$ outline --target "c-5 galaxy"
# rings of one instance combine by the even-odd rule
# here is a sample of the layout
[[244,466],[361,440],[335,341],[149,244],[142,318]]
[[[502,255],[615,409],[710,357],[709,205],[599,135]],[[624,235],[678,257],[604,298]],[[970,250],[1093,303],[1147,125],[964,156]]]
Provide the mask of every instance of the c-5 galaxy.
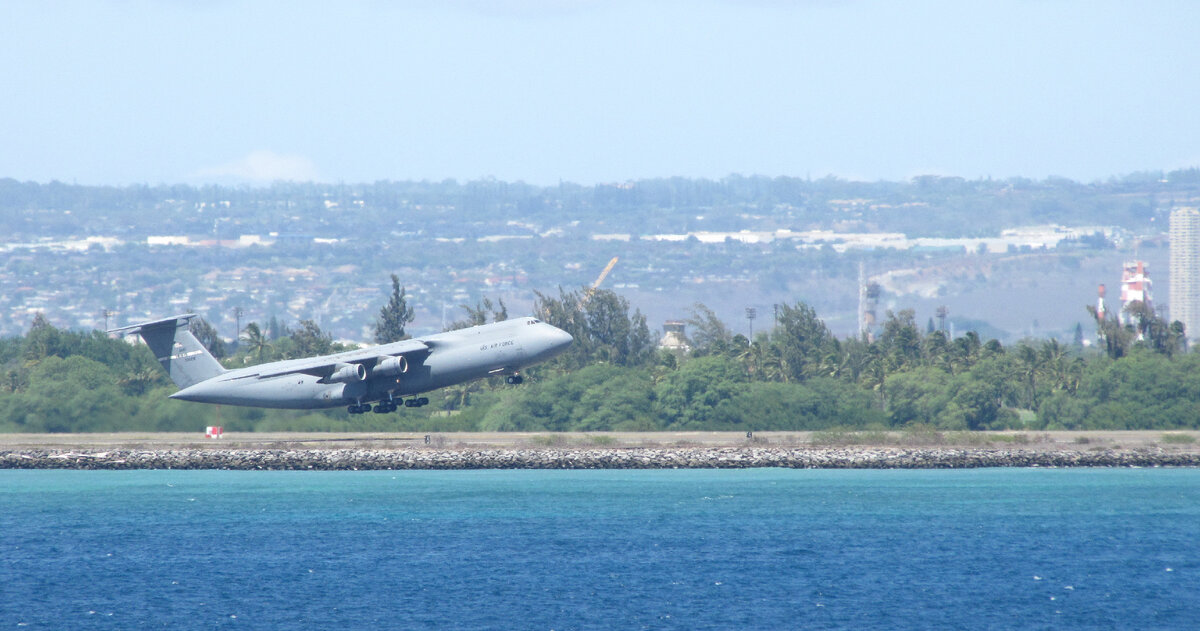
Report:
[[314,409],[346,405],[351,415],[371,411],[388,414],[402,405],[415,408],[429,403],[427,398],[414,396],[428,391],[494,375],[506,375],[508,384],[520,384],[522,369],[547,360],[564,351],[573,340],[569,334],[536,318],[525,317],[350,351],[309,358],[279,361],[231,370],[224,369],[191,332],[187,323],[196,314],[185,314],[110,330],[123,335],[139,334],[179,389],[171,398],[206,403],[289,409]]

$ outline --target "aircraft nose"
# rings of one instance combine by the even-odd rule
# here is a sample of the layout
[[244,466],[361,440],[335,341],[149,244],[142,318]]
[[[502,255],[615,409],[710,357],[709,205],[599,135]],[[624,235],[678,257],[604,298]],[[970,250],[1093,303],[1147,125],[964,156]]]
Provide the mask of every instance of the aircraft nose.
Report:
[[184,388],[170,395],[169,398],[197,402],[213,402],[218,389],[214,379],[194,384]]
[[569,333],[551,325],[547,324],[539,333],[539,349],[535,354],[541,358],[537,361],[542,361],[548,359],[565,351],[573,341],[573,337]]
[[554,329],[553,342],[555,348],[562,348],[564,349],[573,342],[573,337],[567,332],[555,327]]

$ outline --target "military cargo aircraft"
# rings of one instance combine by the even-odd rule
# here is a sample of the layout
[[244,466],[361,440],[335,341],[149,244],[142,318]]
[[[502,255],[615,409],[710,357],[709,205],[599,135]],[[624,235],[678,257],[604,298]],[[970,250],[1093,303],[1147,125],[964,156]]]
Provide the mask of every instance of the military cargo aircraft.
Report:
[[428,404],[429,398],[414,396],[432,390],[494,375],[505,375],[509,384],[521,384],[520,370],[562,353],[572,342],[570,334],[530,316],[381,345],[311,358],[284,360],[231,370],[224,369],[191,332],[187,323],[196,314],[185,314],[111,330],[122,335],[139,334],[179,389],[171,398],[206,403],[289,409],[315,409],[346,405],[350,414],[394,412],[399,406],[418,407]]

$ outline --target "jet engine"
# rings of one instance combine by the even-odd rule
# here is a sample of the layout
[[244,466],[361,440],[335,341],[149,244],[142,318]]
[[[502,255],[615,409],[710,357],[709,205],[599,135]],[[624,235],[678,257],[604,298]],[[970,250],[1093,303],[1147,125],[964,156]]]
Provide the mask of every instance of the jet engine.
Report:
[[361,364],[339,364],[335,367],[335,371],[324,380],[328,382],[351,383],[366,380],[366,368]]
[[374,367],[371,371],[371,376],[393,376],[402,374],[406,372],[408,367],[406,358],[402,355],[401,356],[387,357],[379,359]]

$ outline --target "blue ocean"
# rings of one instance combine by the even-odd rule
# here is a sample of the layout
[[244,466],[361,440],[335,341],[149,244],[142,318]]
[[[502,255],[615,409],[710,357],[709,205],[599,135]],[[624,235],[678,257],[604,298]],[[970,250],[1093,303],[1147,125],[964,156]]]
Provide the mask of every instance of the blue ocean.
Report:
[[448,472],[0,471],[0,629],[864,629],[1200,629],[1200,469],[1095,470],[843,471],[761,469],[656,471],[452,471]]

